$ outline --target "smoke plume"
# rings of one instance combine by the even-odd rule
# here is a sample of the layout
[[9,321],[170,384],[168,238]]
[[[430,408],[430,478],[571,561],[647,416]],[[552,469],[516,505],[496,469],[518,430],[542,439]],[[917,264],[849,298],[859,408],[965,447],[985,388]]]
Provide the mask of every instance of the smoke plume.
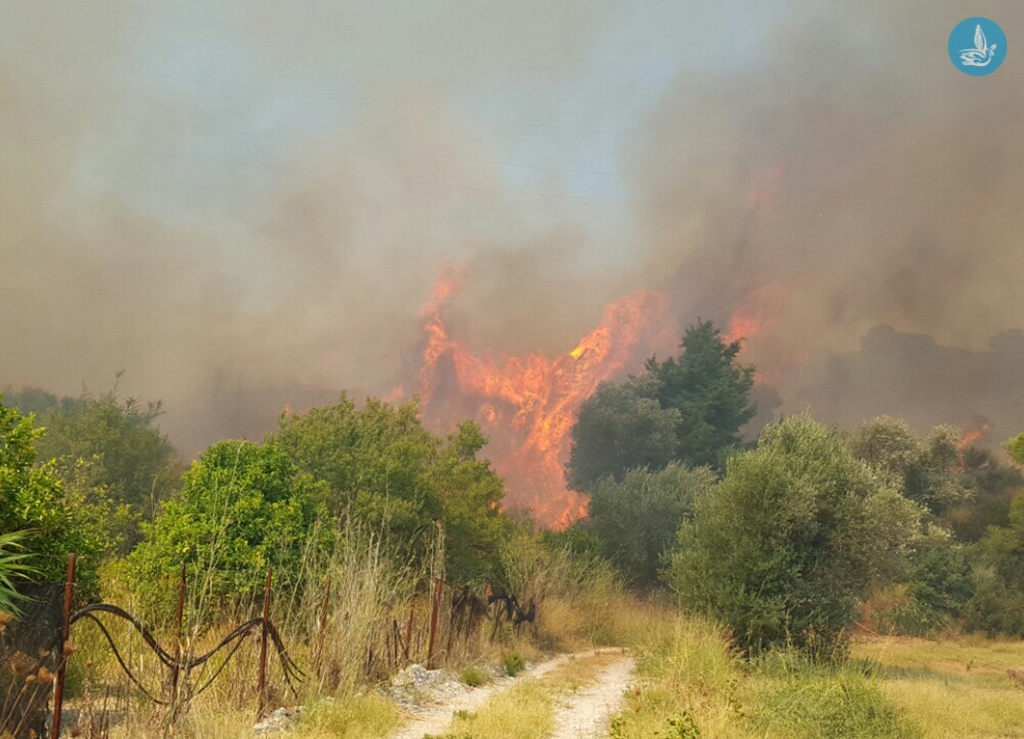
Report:
[[[295,409],[332,399],[341,389],[378,394],[414,381],[423,345],[420,311],[443,264],[462,265],[468,282],[450,309],[450,331],[471,346],[497,353],[566,353],[601,320],[604,305],[639,288],[659,290],[671,300],[675,332],[700,315],[747,337],[744,354],[782,401],[779,412],[802,410],[845,424],[882,411],[921,423],[991,419],[996,440],[1024,429],[1020,334],[1024,313],[1024,141],[1017,130],[1024,113],[1024,67],[1012,47],[1002,69],[983,79],[960,74],[946,58],[946,37],[965,11],[956,2],[787,3],[772,15],[759,3],[653,4],[642,12],[618,2],[468,4],[255,2],[238,8],[188,1],[163,10],[150,4],[111,0],[87,7],[57,2],[9,2],[0,15],[0,385],[35,385],[64,394],[106,390],[123,367],[122,391],[166,401],[162,426],[187,454],[223,436],[261,436],[287,402]],[[655,29],[689,51],[672,59],[672,81],[629,131],[609,131],[616,108],[640,97],[644,82],[625,79],[581,121],[561,98],[601,65],[602,52],[637,58]],[[568,164],[520,188],[509,181],[510,164],[548,124],[545,146],[562,155],[613,135],[624,195],[609,207],[575,196]],[[1024,13],[1017,2],[991,1],[970,10],[999,22],[1012,45],[1024,36]],[[506,89],[518,115],[492,108],[491,89]],[[622,235],[611,251],[601,237],[606,225]]]

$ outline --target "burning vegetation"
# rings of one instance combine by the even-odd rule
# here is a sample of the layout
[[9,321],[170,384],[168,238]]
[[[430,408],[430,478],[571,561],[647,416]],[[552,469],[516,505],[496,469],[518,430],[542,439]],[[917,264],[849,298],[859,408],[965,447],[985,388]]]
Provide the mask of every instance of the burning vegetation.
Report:
[[435,427],[447,431],[461,418],[475,418],[490,440],[486,454],[508,487],[507,506],[529,513],[539,525],[560,530],[586,515],[586,496],[566,487],[564,468],[570,450],[570,433],[581,404],[604,382],[636,367],[638,360],[665,338],[667,300],[660,293],[643,291],[615,300],[606,307],[599,325],[582,338],[571,351],[551,358],[537,351],[523,356],[480,354],[451,334],[445,320],[445,310],[458,293],[461,277],[450,269],[438,281],[422,313],[426,343],[418,376],[418,389],[425,418]]

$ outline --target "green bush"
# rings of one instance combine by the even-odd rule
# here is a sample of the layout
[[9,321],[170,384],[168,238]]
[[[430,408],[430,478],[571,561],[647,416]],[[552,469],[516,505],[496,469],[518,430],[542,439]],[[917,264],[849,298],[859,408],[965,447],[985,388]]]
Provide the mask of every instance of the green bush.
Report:
[[920,729],[905,720],[876,684],[862,673],[847,666],[825,668],[808,662],[799,656],[782,653],[772,655],[756,664],[759,675],[774,678],[765,682],[755,707],[747,713],[750,722],[762,735],[783,736],[802,739],[916,739],[922,736]]
[[791,645],[828,659],[843,654],[846,628],[854,621],[856,603],[871,586],[906,574],[906,547],[918,534],[921,509],[894,490],[866,463],[856,459],[840,437],[806,416],[795,416],[765,429],[754,451],[740,453],[730,458],[724,481],[696,501],[693,518],[680,528],[677,547],[665,577],[687,607],[711,613],[731,629],[738,645],[750,655],[775,647]]
[[503,658],[503,664],[507,674],[511,677],[514,677],[525,668],[525,662],[522,656],[515,652],[506,654]]
[[279,430],[270,440],[284,449],[298,469],[326,482],[326,498],[332,515],[350,514],[386,532],[405,561],[419,563],[427,557],[437,522],[443,525],[446,540],[445,561],[447,575],[452,581],[477,582],[500,579],[499,547],[510,533],[510,523],[499,506],[504,494],[503,483],[487,462],[476,457],[487,441],[476,424],[466,421],[444,440],[424,427],[415,401],[396,406],[371,398],[361,409],[344,393],[337,403],[281,418]]
[[648,587],[656,584],[665,554],[672,548],[678,528],[691,513],[695,500],[705,494],[716,482],[715,474],[708,468],[690,470],[678,464],[672,464],[662,470],[652,471],[644,469],[628,470],[620,483],[609,477],[601,480],[592,487],[589,514],[592,528],[601,542],[603,553],[635,584]]
[[154,524],[143,524],[144,539],[128,559],[129,576],[137,584],[139,597],[151,617],[168,616],[174,600],[175,584],[182,562],[195,574],[189,579],[217,604],[249,595],[261,588],[266,567],[274,568],[275,591],[285,589],[297,583],[310,529],[329,535],[331,527],[320,528],[313,525],[323,514],[324,486],[296,469],[285,452],[273,444],[261,445],[246,441],[221,441],[207,449],[184,476],[181,494],[165,503]]
[[473,665],[464,667],[461,673],[461,681],[466,685],[472,687],[477,687],[483,685],[487,682],[487,677],[481,669]]
[[32,564],[38,571],[35,576],[44,581],[63,581],[65,574],[68,553],[78,553],[78,595],[84,599],[95,598],[99,592],[97,569],[102,559],[116,545],[112,531],[123,518],[124,511],[113,504],[103,488],[65,483],[57,473],[57,466],[52,463],[37,465],[36,443],[44,436],[44,429],[34,427],[32,415],[24,417],[16,410],[5,407],[0,394],[0,532],[24,531],[24,536],[18,543],[33,556]]

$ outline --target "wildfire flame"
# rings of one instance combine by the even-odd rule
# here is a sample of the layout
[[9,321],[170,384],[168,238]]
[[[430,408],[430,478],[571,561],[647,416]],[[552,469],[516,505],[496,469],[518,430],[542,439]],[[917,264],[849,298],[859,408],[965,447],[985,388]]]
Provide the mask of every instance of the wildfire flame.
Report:
[[570,450],[570,433],[580,406],[602,381],[618,376],[642,350],[663,345],[667,301],[662,294],[643,291],[619,299],[606,306],[601,323],[566,354],[552,358],[537,352],[522,356],[480,356],[449,333],[444,318],[444,308],[453,300],[463,279],[451,270],[440,278],[422,312],[426,342],[417,380],[425,419],[434,425],[449,428],[456,419],[470,414],[479,422],[490,440],[487,453],[497,473],[505,479],[508,491],[507,503],[511,508],[528,510],[537,523],[560,531],[586,515],[588,501],[584,495],[566,488],[564,469]]
[[978,418],[974,427],[965,431],[957,444],[957,448],[961,451],[974,444],[979,442],[983,442],[988,440],[992,427],[991,422],[984,418]]

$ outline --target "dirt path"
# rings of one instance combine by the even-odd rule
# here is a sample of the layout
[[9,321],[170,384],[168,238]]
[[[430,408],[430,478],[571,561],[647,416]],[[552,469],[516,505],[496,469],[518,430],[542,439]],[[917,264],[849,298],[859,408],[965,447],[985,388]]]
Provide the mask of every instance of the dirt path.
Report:
[[[606,729],[609,719],[623,699],[623,694],[634,674],[633,659],[624,657],[599,673],[597,682],[568,697],[556,716],[556,739],[577,739],[603,736],[602,729]],[[473,711],[483,707],[492,696],[525,679],[537,679],[560,667],[573,658],[583,659],[614,650],[596,650],[590,652],[560,655],[535,667],[519,678],[505,678],[483,687],[468,690],[463,694],[437,704],[428,706],[410,722],[391,735],[388,739],[422,739],[426,735],[442,735],[451,723],[453,713],[457,711]]]
[[569,697],[556,713],[556,729],[552,739],[594,739],[607,736],[610,719],[621,707],[624,702],[624,693],[636,677],[634,660],[625,656],[621,660],[617,661],[599,673],[595,682]]

